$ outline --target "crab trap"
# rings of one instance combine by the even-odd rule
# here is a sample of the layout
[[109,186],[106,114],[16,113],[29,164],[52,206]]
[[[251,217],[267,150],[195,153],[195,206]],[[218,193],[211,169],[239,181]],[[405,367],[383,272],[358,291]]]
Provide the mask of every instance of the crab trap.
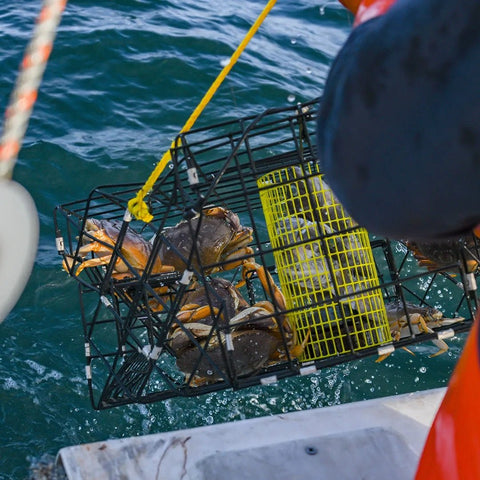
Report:
[[110,185],[94,189],[87,199],[58,206],[54,211],[58,249],[63,258],[63,267],[78,283],[85,344],[87,378],[93,408],[102,409],[124,404],[153,402],[176,396],[194,396],[227,388],[239,388],[275,382],[285,377],[310,373],[322,368],[368,356],[378,361],[400,348],[422,341],[432,341],[432,356],[447,349],[446,339],[470,328],[476,307],[476,277],[479,261],[477,240],[471,237],[426,244],[372,237],[345,212],[323,177],[316,154],[314,130],[318,100],[180,134],[171,150],[172,166],[157,182],[147,198],[153,219],[149,224],[132,219],[126,206],[140,188],[139,184]]

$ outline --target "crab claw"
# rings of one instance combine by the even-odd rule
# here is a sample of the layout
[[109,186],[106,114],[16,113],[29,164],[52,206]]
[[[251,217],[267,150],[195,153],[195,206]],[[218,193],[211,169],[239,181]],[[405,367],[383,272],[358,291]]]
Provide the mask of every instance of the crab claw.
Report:
[[[84,243],[78,250],[79,257],[83,260],[75,272],[76,277],[85,269],[110,264],[115,248],[118,247],[118,257],[116,258],[112,276],[116,278],[132,277],[137,273],[141,275],[149,262],[152,251],[152,244],[128,226],[125,232],[122,242],[117,244],[122,226],[122,222],[118,221],[101,220],[90,218],[85,221],[84,234],[82,238]],[[175,268],[170,265],[164,265],[158,256],[153,263],[152,274],[173,272]],[[72,272],[74,260],[67,257],[64,261],[64,267],[68,272]],[[86,260],[87,255],[91,253],[95,256]]]

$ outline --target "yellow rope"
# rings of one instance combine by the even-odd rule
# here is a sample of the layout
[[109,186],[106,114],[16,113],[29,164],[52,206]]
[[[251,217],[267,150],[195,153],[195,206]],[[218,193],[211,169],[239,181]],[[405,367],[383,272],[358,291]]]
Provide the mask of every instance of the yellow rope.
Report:
[[[260,26],[263,21],[275,4],[277,0],[270,0],[266,6],[231,57],[228,63],[222,70],[189,118],[179,133],[184,133],[190,130],[199,116],[202,112],[238,59],[245,48]],[[131,199],[128,203],[129,210],[137,219],[148,223],[154,218],[150,213],[148,207],[144,201],[145,196],[151,191],[155,183],[171,159],[171,149],[175,147],[175,141],[173,141],[169,149],[164,154],[152,173],[144,185],[138,192],[135,198]]]

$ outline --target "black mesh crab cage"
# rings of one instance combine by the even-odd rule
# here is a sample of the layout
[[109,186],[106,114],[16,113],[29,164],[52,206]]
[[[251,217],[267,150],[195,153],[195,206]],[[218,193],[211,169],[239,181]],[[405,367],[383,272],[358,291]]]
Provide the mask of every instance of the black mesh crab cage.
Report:
[[476,307],[476,277],[479,260],[476,238],[458,238],[432,244],[394,241],[371,236],[350,218],[324,180],[315,152],[316,101],[267,111],[261,114],[190,131],[179,136],[171,150],[171,168],[162,174],[147,198],[153,221],[146,223],[132,219],[126,206],[140,188],[139,184],[112,185],[95,188],[87,199],[58,206],[54,213],[58,250],[67,273],[77,280],[85,341],[86,373],[93,408],[100,409],[132,403],[149,403],[177,396],[194,396],[229,388],[236,389],[279,381],[286,377],[312,373],[322,368],[368,356],[380,361],[395,350],[422,341],[433,341],[441,354],[447,347],[444,340],[471,327]]

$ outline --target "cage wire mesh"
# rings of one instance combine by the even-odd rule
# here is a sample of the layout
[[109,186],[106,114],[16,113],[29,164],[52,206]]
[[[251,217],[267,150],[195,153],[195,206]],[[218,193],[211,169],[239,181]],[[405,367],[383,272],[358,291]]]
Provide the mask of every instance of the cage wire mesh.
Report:
[[317,164],[303,166],[306,172],[296,165],[271,172],[259,178],[260,195],[269,235],[271,239],[281,287],[284,293],[289,316],[299,339],[306,343],[300,361],[314,360],[392,342],[384,303],[367,231],[357,226],[345,211],[323,179]]
[[470,328],[476,306],[476,281],[479,249],[475,237],[426,244],[372,237],[348,216],[325,182],[315,152],[315,118],[318,99],[304,104],[266,111],[262,114],[193,130],[178,137],[172,152],[172,168],[162,175],[147,199],[154,220],[146,225],[126,215],[128,201],[135,196],[141,184],[110,185],[96,188],[86,199],[59,205],[54,212],[58,250],[65,270],[78,282],[81,315],[84,330],[87,380],[93,408],[102,409],[132,403],[149,403],[177,396],[194,396],[229,388],[237,389],[272,382],[367,356],[380,361],[397,348],[432,339],[441,353],[447,347],[443,340]]

